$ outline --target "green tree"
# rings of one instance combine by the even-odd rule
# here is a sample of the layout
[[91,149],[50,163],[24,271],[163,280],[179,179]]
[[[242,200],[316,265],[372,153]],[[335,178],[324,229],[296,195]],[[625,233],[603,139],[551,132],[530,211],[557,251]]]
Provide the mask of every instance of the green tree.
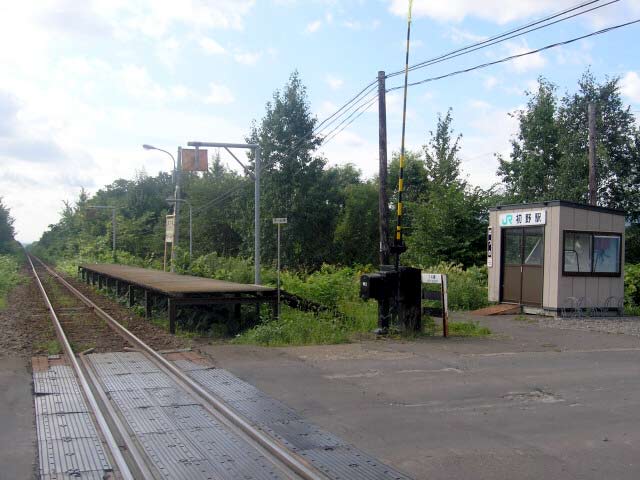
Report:
[[536,92],[526,92],[529,99],[525,108],[512,114],[519,120],[519,130],[517,136],[512,142],[512,150],[509,161],[499,157],[499,164],[498,175],[502,177],[506,192],[512,201],[521,202],[530,202],[549,199],[556,194],[555,181],[561,154],[559,147],[559,126],[557,120],[557,101],[555,95],[557,87],[540,76]]
[[337,260],[346,265],[361,264],[378,264],[378,187],[377,182],[371,181],[364,183],[347,185],[345,191],[345,205],[341,211],[335,232],[335,250],[337,254]]
[[248,141],[260,143],[262,154],[262,212],[264,221],[262,231],[262,257],[271,261],[275,256],[275,230],[271,223],[271,217],[288,217],[289,222],[282,240],[282,256],[285,264],[297,266],[317,266],[331,256],[336,213],[333,208],[336,186],[324,168],[327,160],[314,154],[315,149],[320,145],[321,139],[313,133],[317,120],[311,114],[306,91],[298,73],[294,72],[282,91],[276,90],[271,101],[267,103],[265,115],[258,126],[254,123]]
[[14,220],[10,214],[10,211],[3,203],[2,197],[0,197],[0,253],[9,253],[13,251],[15,247],[14,243],[15,243],[14,237],[15,233],[13,225],[14,224]]

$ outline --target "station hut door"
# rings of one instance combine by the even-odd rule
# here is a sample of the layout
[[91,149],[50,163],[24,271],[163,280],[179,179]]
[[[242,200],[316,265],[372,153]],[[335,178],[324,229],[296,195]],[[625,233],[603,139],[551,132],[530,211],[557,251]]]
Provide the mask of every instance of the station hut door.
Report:
[[502,249],[501,298],[502,302],[521,304],[531,306],[542,306],[544,278],[544,227],[516,227],[516,228],[502,228]]

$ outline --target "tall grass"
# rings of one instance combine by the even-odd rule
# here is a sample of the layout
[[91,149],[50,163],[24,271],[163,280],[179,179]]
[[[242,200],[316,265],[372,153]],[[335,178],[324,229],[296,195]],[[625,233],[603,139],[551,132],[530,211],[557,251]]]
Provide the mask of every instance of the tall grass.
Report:
[[4,255],[0,255],[0,309],[6,308],[7,302],[7,293],[14,287],[22,281],[23,277],[19,272],[21,262],[20,261],[20,255],[14,254],[6,254]]

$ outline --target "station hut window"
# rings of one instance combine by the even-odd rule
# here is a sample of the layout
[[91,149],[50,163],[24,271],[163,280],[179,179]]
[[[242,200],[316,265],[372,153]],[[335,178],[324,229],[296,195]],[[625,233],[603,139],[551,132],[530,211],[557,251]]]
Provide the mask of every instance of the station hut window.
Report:
[[619,276],[621,259],[621,235],[613,233],[579,232],[574,231],[564,231],[563,274],[570,276]]

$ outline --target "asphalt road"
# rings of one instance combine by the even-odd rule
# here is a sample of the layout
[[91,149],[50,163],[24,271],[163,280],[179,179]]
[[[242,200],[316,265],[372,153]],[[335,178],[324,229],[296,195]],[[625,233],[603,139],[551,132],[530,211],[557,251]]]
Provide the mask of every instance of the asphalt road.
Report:
[[547,328],[511,317],[481,318],[495,332],[491,337],[472,339],[428,339],[415,342],[374,341],[344,345],[284,348],[214,345],[206,348],[218,364],[293,407],[309,419],[417,479],[640,479],[640,337]]

